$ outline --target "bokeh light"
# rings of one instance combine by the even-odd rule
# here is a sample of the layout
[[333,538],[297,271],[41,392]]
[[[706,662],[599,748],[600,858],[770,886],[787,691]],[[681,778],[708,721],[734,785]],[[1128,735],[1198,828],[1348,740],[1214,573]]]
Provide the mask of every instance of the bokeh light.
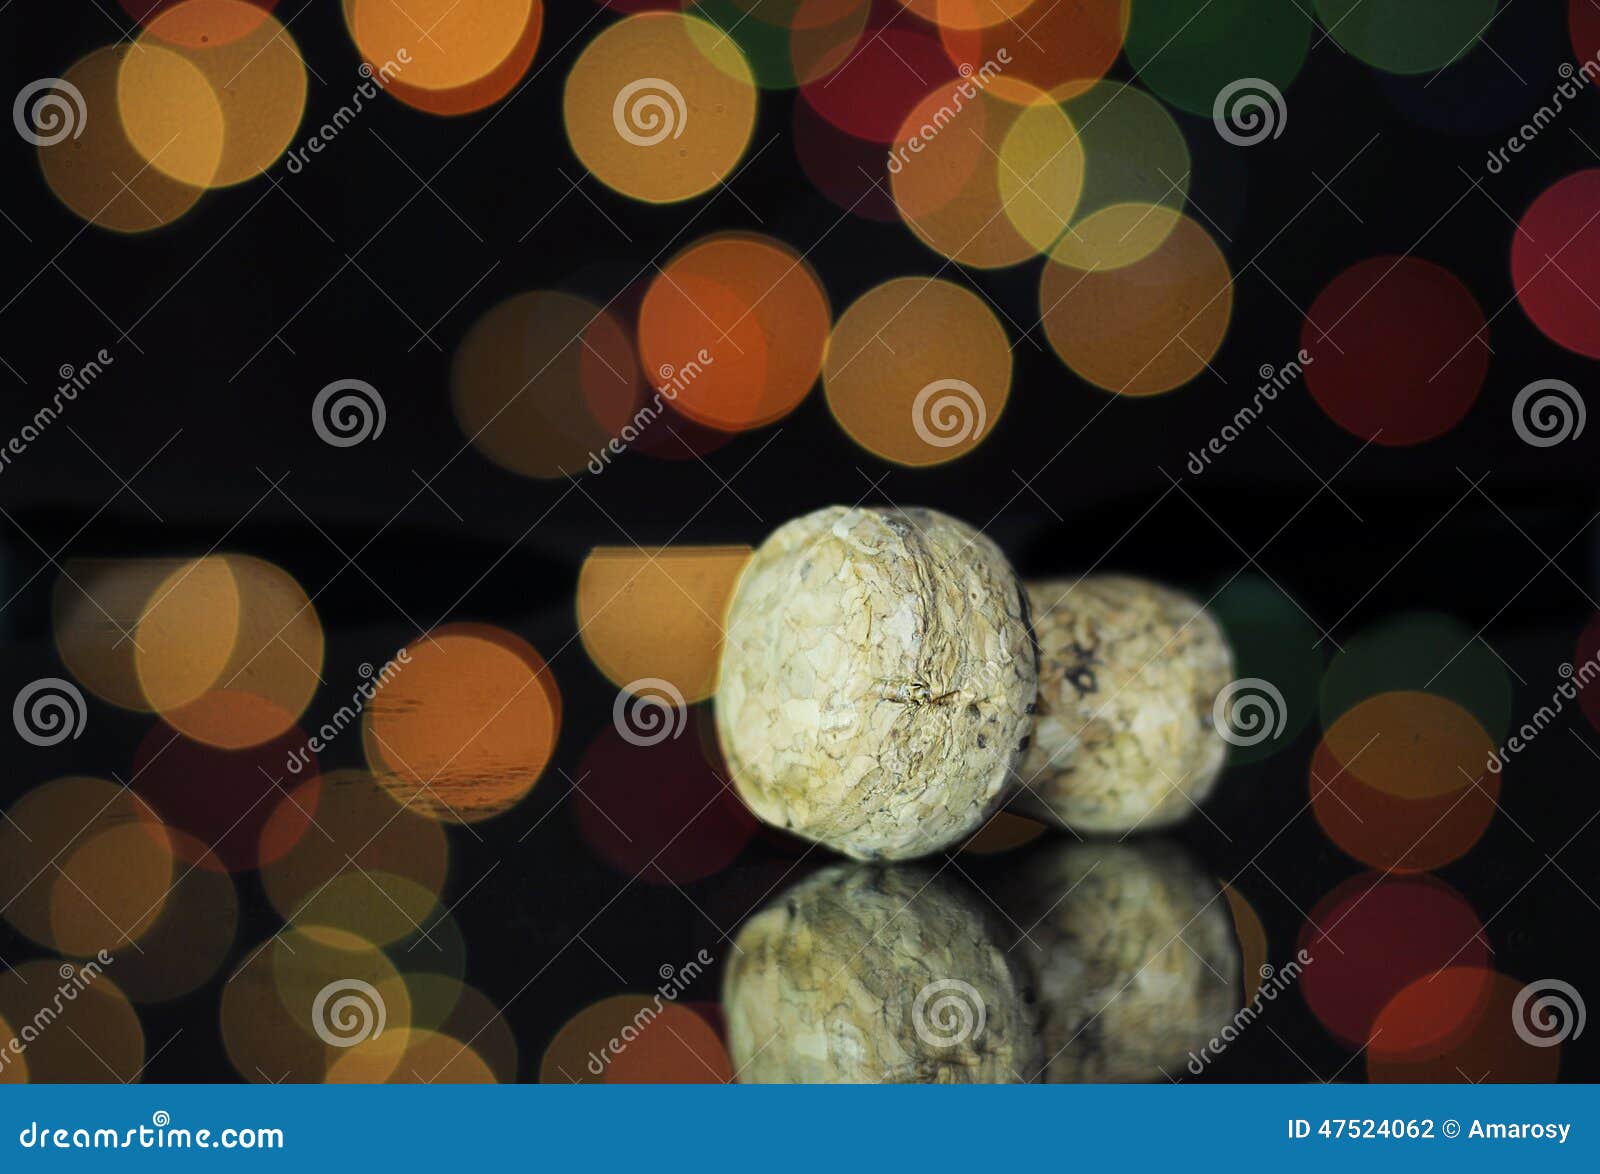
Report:
[[395,800],[411,810],[442,821],[472,823],[500,815],[515,805],[535,784],[552,756],[561,721],[561,698],[553,676],[536,650],[513,633],[484,624],[454,623],[437,629],[407,646],[407,660],[371,702],[364,715],[363,735],[369,766]]
[[157,43],[141,43],[121,61],[116,84],[116,109],[130,144],[145,164],[180,182],[198,188],[209,187],[217,177],[226,145],[226,122],[219,96],[204,72],[182,53]]
[[897,0],[907,9],[924,20],[951,29],[973,29],[1015,22],[1035,4],[1038,0]]
[[[404,1035],[410,1025],[410,996],[404,980],[383,952],[354,934],[328,927],[288,928],[252,949],[223,985],[220,1014],[221,1032],[228,1059],[245,1080],[254,1083],[320,1083],[346,1049],[372,1033],[381,1012],[382,1034]],[[346,1013],[336,1013],[329,1005],[339,996],[361,1001],[368,1013],[363,1017],[353,1003]],[[367,1066],[366,1076],[377,1082],[386,1078],[376,1064]],[[318,1015],[318,996],[328,991]]]
[[954,14],[964,0],[939,0],[937,18],[944,47],[966,76],[986,76],[985,66],[994,67],[989,85],[997,96],[1026,103],[1033,101],[1032,90],[1044,91],[1057,100],[1073,97],[1105,74],[1120,53],[1128,26],[1130,0],[1031,0],[1015,21],[1003,19],[972,27]]
[[[962,264],[982,268],[1003,268],[1035,256],[1066,228],[1076,208],[1083,180],[1083,156],[1071,120],[1041,92],[1034,90],[1029,98],[1003,99],[987,89],[965,96],[972,84],[960,79],[937,86],[915,105],[895,137],[889,170],[896,207],[908,227],[934,251]],[[1007,216],[1008,199],[1027,201],[1020,211]],[[1009,161],[1003,147],[1014,134]]]
[[[1328,750],[1347,770],[1378,790],[1404,798],[1425,799],[1458,792],[1475,773],[1485,768],[1492,745],[1486,731],[1471,713],[1447,698],[1420,691],[1398,691],[1379,694],[1361,702],[1332,723],[1323,739]],[[1425,730],[1426,741],[1419,741],[1415,735]]]
[[363,58],[371,65],[394,59],[402,62],[405,83],[418,88],[440,91],[458,89],[488,76],[513,51],[530,20],[539,19],[540,0],[480,0],[468,7],[445,0],[343,0],[347,26]]
[[1066,269],[1087,273],[1102,273],[1126,267],[1149,257],[1170,235],[1179,222],[1180,213],[1166,205],[1147,203],[1127,203],[1108,206],[1080,221],[1061,239],[1052,254],[1052,262]]
[[575,295],[550,291],[530,291],[505,300],[478,319],[459,346],[451,365],[451,390],[455,419],[470,442],[491,461],[514,473],[548,479],[579,474],[613,437],[597,412],[617,403],[632,403],[638,384],[638,366],[631,342],[613,316],[599,306]]
[[1239,941],[1243,990],[1241,1006],[1248,1005],[1254,1001],[1264,978],[1270,976],[1268,939],[1259,915],[1246,897],[1234,886],[1224,882],[1221,886],[1234,922],[1236,936]]
[[539,1077],[542,1083],[726,1083],[732,1080],[732,1066],[723,1043],[705,1019],[678,1003],[657,1004],[657,999],[643,995],[626,994],[607,997],[581,1010],[562,1027],[545,1051]]
[[[481,991],[449,976],[408,970],[404,977],[411,996],[413,1026],[469,1042],[474,1053],[486,1064],[499,1083],[513,1083],[518,1075],[519,1050],[516,1039],[501,1011]],[[411,950],[406,963],[420,950],[426,950],[426,945]]]
[[807,177],[820,193],[844,211],[866,220],[882,223],[894,222],[899,218],[890,193],[887,150],[882,143],[869,141],[840,129],[817,112],[807,101],[796,101],[793,110],[792,142],[799,162]]
[[[185,183],[148,164],[132,140],[119,112],[118,87],[124,61],[137,51],[130,44],[97,49],[67,69],[62,78],[83,96],[83,113],[75,127],[77,133],[39,147],[40,166],[47,185],[63,205],[84,220],[104,229],[128,234],[146,232],[175,221],[195,206],[221,158],[221,112],[215,108],[215,122],[195,137],[214,155],[209,171],[191,155],[191,167],[205,175],[202,184]],[[174,74],[204,107],[206,101],[217,106],[202,75],[176,54],[159,49]],[[136,117],[145,117],[143,105],[135,104]]]
[[[26,1045],[27,1079],[38,1084],[129,1083],[141,1076],[146,1060],[146,1038],[137,1013],[111,976],[95,960],[79,965],[38,958],[0,972],[0,1019],[16,1025],[20,1040]],[[57,1013],[42,1030],[36,1023],[41,1006],[50,1006]]]
[[[322,631],[303,591],[276,566],[236,556],[214,556],[199,560],[101,560],[71,565],[56,586],[54,597],[55,634],[65,663],[97,694],[128,709],[161,711],[192,736],[230,746],[250,745],[281,732],[311,698],[322,656]],[[252,706],[250,698],[271,704]]]
[[163,832],[175,846],[175,855],[182,862],[153,920],[139,938],[138,947],[110,948],[115,962],[115,976],[121,989],[136,1003],[164,1003],[195,991],[220,971],[234,943],[239,923],[239,901],[232,878],[227,872],[188,864],[205,850],[184,832],[168,828]]
[[[134,667],[147,708],[156,712],[176,710],[197,700],[221,680],[233,656],[243,618],[243,605],[237,581],[224,557],[209,557],[172,564],[163,579],[151,586],[126,640],[134,648]],[[149,571],[168,565],[162,560],[139,567],[131,577],[137,586]]]
[[[286,150],[298,128],[306,106],[307,72],[293,37],[277,18],[247,0],[182,0],[147,19],[137,50],[122,66],[130,76],[131,92],[137,92],[146,50],[167,49],[189,62],[208,81],[223,119],[222,148],[208,183],[226,187],[249,179],[269,169]],[[189,161],[172,170],[166,160],[179,157],[161,149],[160,138],[148,139],[124,116],[137,148],[155,145],[158,155],[146,154],[152,164],[189,183],[207,182]],[[163,128],[159,121],[150,127],[158,137]],[[181,125],[186,131],[190,120],[186,114]]]
[[1002,211],[1013,228],[1038,252],[1046,252],[1067,231],[1079,209],[1085,178],[1084,139],[1065,110],[1055,103],[1041,100],[1026,103],[1001,140],[995,162]]
[[1380,694],[1355,706],[1330,727],[1312,758],[1309,783],[1314,813],[1320,825],[1340,848],[1367,865],[1399,873],[1435,869],[1462,856],[1476,844],[1494,817],[1501,776],[1488,768],[1494,742],[1470,712],[1450,700],[1427,693],[1406,691]]
[[239,749],[229,749],[193,740],[164,722],[154,724],[136,749],[131,787],[160,820],[186,835],[173,837],[172,846],[181,859],[204,868],[236,872],[254,869],[290,847],[297,836],[305,834],[316,814],[315,790],[303,792],[291,834],[288,821],[271,843],[262,843],[261,832],[270,818],[290,754],[305,749],[307,737],[293,725],[272,741]]
[[715,691],[728,601],[753,550],[748,546],[676,548],[599,547],[590,552],[578,574],[576,609],[582,644],[596,666],[619,689],[644,679],[668,683],[687,703],[702,700]]
[[[404,0],[404,6],[391,0],[345,0],[346,22],[368,68],[390,96],[418,110],[445,116],[469,114],[498,102],[520,84],[538,52],[543,24],[543,0],[497,0],[467,14],[457,5],[436,4],[430,0]],[[410,15],[417,23],[395,23],[402,15]],[[439,28],[447,31],[444,40],[433,35]],[[354,35],[359,14],[362,36]],[[420,72],[410,70],[418,62],[424,66]],[[521,13],[520,32],[514,22]]]
[[1600,9],[1588,0],[1569,0],[1568,27],[1575,56],[1580,62],[1600,59]]
[[132,944],[146,933],[161,911],[174,876],[173,850],[165,830],[153,821],[136,794],[107,780],[70,775],[38,786],[14,801],[0,825],[0,910],[17,931],[45,948],[82,957]]
[[824,77],[846,62],[860,43],[873,7],[872,0],[701,0],[693,5],[693,14],[711,23],[738,45],[759,86],[766,89],[788,89]]
[[1495,15],[1498,0],[1315,0],[1315,8],[1329,36],[1351,55],[1379,69],[1402,74],[1423,73],[1441,69],[1471,49]]
[[282,737],[302,715],[319,685],[325,645],[321,622],[305,590],[284,569],[260,559],[239,555],[211,555],[177,567],[153,593],[134,634],[139,681],[150,706],[187,737],[226,749],[242,749]]
[[1580,707],[1592,725],[1600,730],[1600,678],[1594,677],[1592,669],[1588,672],[1583,671],[1585,666],[1600,665],[1600,613],[1596,613],[1586,624],[1579,635],[1572,662]]
[[[409,936],[420,926],[425,928],[442,892],[449,866],[449,846],[442,825],[409,807],[397,807],[389,792],[363,771],[337,771],[287,788],[262,830],[264,864],[260,879],[273,906],[290,925],[330,925],[349,930],[380,947]],[[306,810],[315,810],[315,831],[303,834]]]
[[1519,1033],[1527,1022],[1517,1016],[1517,1000],[1525,984],[1488,968],[1487,963],[1473,964],[1462,958],[1449,968],[1411,983],[1392,998],[1377,1018],[1366,1061],[1369,1080],[1374,1083],[1552,1083],[1559,1077],[1561,1042]]
[[325,1080],[330,1084],[497,1084],[496,1076],[486,1061],[467,1043],[443,1034],[423,1029],[409,1028],[383,1034],[350,1047],[337,1057],[328,1069]]
[[50,906],[51,937],[61,953],[80,957],[133,945],[146,934],[167,901],[175,875],[173,852],[164,829],[154,824],[136,823],[106,828],[79,842],[52,863]]
[[1468,626],[1448,615],[1417,611],[1391,617],[1349,637],[1328,668],[1322,683],[1319,712],[1325,729],[1360,702],[1384,692],[1423,691],[1445,698],[1468,710],[1493,738],[1504,737],[1511,715],[1512,684],[1504,663]]
[[[584,395],[591,413],[610,437],[604,449],[592,455],[585,467],[596,476],[626,452],[637,452],[656,459],[671,461],[696,460],[728,444],[736,434],[707,426],[684,415],[675,405],[680,392],[697,378],[703,368],[697,355],[680,367],[663,365],[650,373],[651,381],[647,383],[641,371],[634,378],[605,364],[589,363],[584,369]],[[638,282],[621,296],[630,299],[633,319],[649,283]]]
[[1285,91],[1301,69],[1309,52],[1312,20],[1303,5],[1272,0],[1214,0],[1198,8],[1189,0],[1138,0],[1133,6],[1126,42],[1127,56],[1141,82],[1164,100],[1197,115],[1211,117],[1219,93],[1239,79],[1261,79]]
[[584,49],[568,74],[563,101],[564,123],[575,154],[598,179],[626,196],[649,203],[671,203],[695,197],[728,179],[747,147],[755,121],[757,94],[754,77],[737,44],[714,25],[692,16],[655,12],[631,16],[603,30]]
[[[1385,94],[1403,114],[1416,125],[1443,133],[1470,137],[1511,132],[1551,96],[1542,83],[1552,62],[1563,59],[1567,51],[1563,14],[1548,6],[1519,11],[1515,20],[1496,19],[1484,29],[1476,46],[1440,72],[1408,75],[1382,74],[1378,80]],[[1499,174],[1508,155],[1503,143],[1490,152],[1502,161],[1486,164],[1491,175]]]
[[[449,909],[436,909],[419,925],[405,919],[408,933],[384,947],[386,953],[401,969],[412,999],[412,1026],[435,1028],[453,1036],[459,1034],[445,1026],[459,999],[468,964],[466,939],[459,923]],[[374,875],[379,885],[366,884],[367,903],[392,890],[410,890],[404,898],[412,909],[426,904],[423,888],[402,877]],[[351,879],[342,875],[334,884],[351,885]],[[378,921],[372,914],[356,914],[377,925]]]
[[1236,678],[1255,678],[1272,682],[1283,698],[1283,732],[1251,745],[1229,747],[1229,763],[1239,765],[1267,758],[1291,746],[1317,713],[1318,687],[1325,666],[1319,646],[1321,634],[1292,597],[1267,578],[1241,573],[1212,592],[1206,606],[1222,627],[1234,655]]
[[1478,915],[1461,895],[1443,881],[1427,876],[1398,878],[1366,873],[1348,879],[1323,897],[1310,911],[1297,944],[1310,958],[1300,977],[1301,989],[1308,1006],[1327,1030],[1349,1048],[1359,1049],[1372,1039],[1374,1025],[1389,1000],[1415,980],[1428,978],[1447,966],[1482,966],[1490,954]]
[[[160,587],[189,563],[184,559],[69,559],[52,590],[52,626],[56,647],[64,665],[79,682],[100,698],[125,709],[149,713],[153,708],[140,683],[136,661],[138,623]],[[208,684],[222,669],[224,653],[217,653],[211,666],[203,672]],[[195,697],[204,688],[204,682],[188,694]]]
[[1303,374],[1308,390],[1330,419],[1359,438],[1388,446],[1407,446],[1430,440],[1452,429],[1472,407],[1486,379],[1490,351],[1486,318],[1472,294],[1453,273],[1420,258],[1380,256],[1357,263],[1330,282],[1310,307],[1302,333],[1302,347],[1311,357]]
[[641,307],[638,326],[639,352],[645,370],[669,376],[677,387],[674,408],[694,421],[725,431],[743,431],[781,420],[800,403],[817,379],[831,321],[829,301],[818,277],[792,248],[772,238],[751,234],[720,234],[693,244],[671,259],[650,285]]
[[[135,20],[144,25],[153,17],[185,1],[183,0],[117,0],[122,8]],[[249,0],[250,5],[260,11],[261,15],[256,20],[264,20],[266,15],[272,13],[277,7],[280,0]],[[239,36],[249,32],[254,26],[245,21],[241,20],[237,26],[230,26],[230,31]]]
[[822,374],[828,405],[842,428],[864,448],[883,459],[910,466],[930,466],[959,459],[984,441],[999,421],[1009,397],[1013,371],[1011,351],[1004,328],[981,297],[954,283],[936,278],[900,277],[868,290],[839,317],[829,341]]
[[[0,1085],[20,1085],[30,1082],[25,1052],[20,1055],[7,1055],[5,1064],[0,1065]],[[0,1013],[0,1037],[8,1040],[18,1038],[18,1029],[13,1029]]]
[[888,25],[873,29],[853,54],[834,72],[801,88],[802,99],[827,123],[856,138],[882,144],[892,144],[911,110],[936,86],[958,79],[957,70],[936,38],[916,29]]
[[707,760],[699,740],[688,731],[647,745],[607,725],[583,757],[572,800],[573,814],[584,840],[621,874],[655,885],[686,884],[717,873],[734,860],[755,833],[756,821],[726,782],[727,772]]
[[1591,358],[1600,358],[1600,308],[1586,291],[1600,288],[1600,168],[1581,171],[1554,184],[1537,199],[1522,218],[1512,244],[1512,275],[1520,305],[1539,330],[1558,345]]
[[[1191,153],[1180,126],[1160,102],[1135,85],[1103,80],[1064,102],[1064,108],[1077,128],[1086,157],[1086,171],[1073,232],[1063,239],[1062,246],[1074,250],[1066,257],[1080,268],[1110,268],[1137,260],[1154,251],[1177,225],[1171,218],[1144,214],[1151,204],[1177,212],[1183,211],[1191,183]],[[1102,212],[1132,206],[1139,210],[1133,217],[1113,215],[1108,223],[1116,226],[1115,236],[1100,226]]]
[[1169,218],[1172,228],[1150,255],[1112,270],[1082,269],[1073,264],[1069,235],[1044,268],[1040,289],[1041,317],[1048,340],[1065,363],[1082,378],[1106,390],[1125,395],[1152,395],[1178,387],[1200,374],[1220,347],[1233,311],[1233,279],[1226,260],[1203,226],[1187,216],[1153,204],[1148,210],[1150,218]]

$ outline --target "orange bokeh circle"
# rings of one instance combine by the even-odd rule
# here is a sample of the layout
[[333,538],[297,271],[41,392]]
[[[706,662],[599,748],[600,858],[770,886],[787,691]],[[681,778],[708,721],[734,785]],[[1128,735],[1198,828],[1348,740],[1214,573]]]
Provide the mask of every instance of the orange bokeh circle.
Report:
[[1396,994],[1379,1014],[1367,1056],[1368,1077],[1372,1083],[1552,1083],[1559,1077],[1561,1041],[1529,1028],[1524,983],[1483,967],[1456,966],[1417,980]]
[[1158,394],[1180,386],[1202,373],[1223,342],[1233,309],[1233,280],[1227,261],[1206,230],[1191,217],[1151,204],[1144,224],[1163,218],[1171,221],[1163,240],[1145,256],[1114,268],[1082,268],[1062,261],[1080,248],[1071,234],[1063,237],[1050,263],[1045,265],[1040,288],[1041,317],[1047,337],[1062,360],[1082,378],[1108,391],[1133,396]]
[[1495,815],[1501,776],[1487,768],[1493,742],[1470,712],[1448,699],[1416,691],[1382,693],[1355,706],[1330,727],[1313,756],[1310,777],[1312,808],[1320,825],[1340,848],[1369,866],[1405,873],[1434,869],[1461,857],[1479,841]]
[[561,719],[561,696],[550,671],[536,649],[509,631],[484,624],[456,623],[438,628],[407,647],[403,664],[372,700],[364,714],[363,735],[369,766],[394,799],[412,811],[443,821],[471,823],[502,814],[516,804],[538,780],[553,753]]
[[673,407],[694,421],[729,432],[757,428],[783,418],[801,402],[818,377],[831,323],[829,301],[819,279],[797,252],[775,239],[753,234],[723,234],[698,241],[673,258],[650,285],[641,307],[638,326],[639,354],[646,370],[678,384]]

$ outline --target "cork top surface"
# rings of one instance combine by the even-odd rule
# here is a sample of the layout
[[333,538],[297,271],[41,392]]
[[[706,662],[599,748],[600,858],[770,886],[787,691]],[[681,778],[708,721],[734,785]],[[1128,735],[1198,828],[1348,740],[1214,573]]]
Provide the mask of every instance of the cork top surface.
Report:
[[761,819],[859,858],[902,858],[935,851],[976,830],[1000,803],[1031,723],[1038,675],[1024,594],[1012,569],[994,544],[960,521],[932,511],[829,507],[785,524],[759,548],[746,569],[731,605],[716,710],[719,737],[740,794]]

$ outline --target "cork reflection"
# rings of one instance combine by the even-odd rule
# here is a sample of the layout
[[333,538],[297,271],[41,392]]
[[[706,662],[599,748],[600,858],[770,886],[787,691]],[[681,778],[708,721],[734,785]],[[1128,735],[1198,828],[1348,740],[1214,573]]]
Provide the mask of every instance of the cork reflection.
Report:
[[980,891],[921,869],[839,864],[795,885],[743,924],[723,985],[729,1049],[738,1080],[751,1083],[956,1083],[1157,1081],[1181,1077],[1191,1055],[1219,1033],[1246,999],[1236,918],[1219,885],[1179,848],[1155,841],[1136,844],[1056,843],[1022,852]]

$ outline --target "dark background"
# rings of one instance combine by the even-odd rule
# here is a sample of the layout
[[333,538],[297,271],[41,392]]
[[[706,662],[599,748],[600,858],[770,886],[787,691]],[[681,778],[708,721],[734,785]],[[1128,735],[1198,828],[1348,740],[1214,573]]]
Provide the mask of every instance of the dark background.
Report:
[[[833,501],[932,505],[986,527],[1026,575],[1081,570],[1100,561],[1209,594],[1251,558],[1337,640],[1402,609],[1442,610],[1476,630],[1520,676],[1514,723],[1546,701],[1594,608],[1557,568],[1594,591],[1597,430],[1546,451],[1524,446],[1510,427],[1511,398],[1532,379],[1561,378],[1588,392],[1594,365],[1545,341],[1514,303],[1492,320],[1489,379],[1472,413],[1448,435],[1411,449],[1367,448],[1334,483],[1360,523],[1266,427],[1250,430],[1196,479],[1183,463],[1254,391],[1259,366],[1288,362],[1300,345],[1301,311],[1336,274],[1367,256],[1412,252],[1454,271],[1490,315],[1510,300],[1511,220],[1556,179],[1594,163],[1600,98],[1593,93],[1430,231],[1504,134],[1456,136],[1418,127],[1399,113],[1392,83],[1322,40],[1289,93],[1292,117],[1283,138],[1246,152],[1227,147],[1206,121],[1175,111],[1194,156],[1193,201],[1232,238],[1222,243],[1238,277],[1231,329],[1211,372],[1169,396],[1112,402],[1064,368],[1036,330],[1017,338],[1013,398],[988,441],[957,465],[919,472],[888,465],[848,440],[816,392],[782,424],[735,439],[699,463],[627,457],[577,491],[508,474],[463,445],[447,396],[449,355],[478,315],[519,290],[560,287],[605,302],[678,247],[721,227],[763,231],[806,251],[838,311],[883,279],[938,272],[942,261],[903,228],[846,217],[804,178],[789,143],[793,94],[763,93],[752,150],[777,137],[725,192],[667,208],[636,204],[583,177],[559,118],[561,86],[576,51],[615,16],[581,0],[549,3],[538,57],[522,89],[483,113],[443,120],[382,99],[308,167],[210,194],[174,227],[131,239],[87,227],[51,197],[28,144],[3,135],[5,305],[0,320],[0,434],[13,435],[55,389],[57,368],[109,349],[115,363],[70,409],[69,424],[125,478],[180,433],[133,483],[160,522],[63,426],[55,426],[0,476],[0,579],[5,597],[0,697],[61,669],[50,638],[51,557],[201,553],[217,543],[278,562],[311,592],[328,634],[327,681],[304,719],[308,729],[341,703],[361,661],[377,661],[445,618],[508,626],[548,655],[573,638],[576,570],[597,543],[757,542],[780,521]],[[502,861],[455,913],[470,946],[467,979],[500,1005],[550,963],[507,1011],[529,1080],[550,1037],[580,1007],[612,991],[653,989],[659,964],[726,950],[722,938],[790,867],[795,851],[759,837],[730,870],[679,891],[636,881],[586,929],[623,880],[583,845],[567,810],[562,782],[609,719],[615,692],[574,643],[551,664],[566,703],[560,745],[547,777],[514,812],[453,839],[451,902]],[[1499,817],[1469,855],[1440,872],[1488,920],[1496,968],[1524,980],[1558,974],[1583,987],[1600,913],[1592,896],[1600,830],[1589,828],[1552,867],[1521,887],[1596,809],[1597,734],[1573,711],[1574,731],[1544,734],[1507,775],[1500,803],[1533,840]],[[1288,956],[1306,909],[1361,866],[1328,842],[1307,811],[1253,864],[1255,853],[1304,803],[1311,728],[1289,749],[1229,773],[1212,805],[1179,836],[1262,912],[1276,956]],[[140,1009],[152,1044],[187,1029],[145,1074],[149,1081],[235,1079],[215,1032],[217,992],[228,969],[279,925],[252,874],[237,877],[244,914],[233,962],[210,985],[175,1005]],[[120,8],[17,0],[0,13],[8,96],[127,31]],[[1514,124],[1557,86],[1556,64],[1572,59],[1563,4],[1523,2],[1502,15],[1489,37],[1528,80],[1525,87],[1480,48],[1466,64]],[[65,773],[125,774],[150,720],[92,699],[84,737],[48,750],[7,738],[0,802]],[[303,134],[350,97],[358,59],[334,2],[280,5],[313,74]],[[349,450],[325,446],[310,429],[310,401],[326,383],[352,376],[375,384],[389,407],[382,438]],[[1273,407],[1270,423],[1324,479],[1361,447],[1296,385]],[[1206,1078],[1308,1080],[1306,1068],[1271,1032],[1248,1031]],[[1294,996],[1274,1004],[1267,1022],[1325,1078],[1349,1058]],[[1037,264],[944,275],[979,286],[1017,323],[1037,320]],[[1600,1065],[1591,1037],[1565,1044],[1564,1079],[1595,1079]],[[359,738],[344,738],[323,765],[359,766]],[[37,951],[3,926],[0,953],[14,963]],[[1381,136],[1325,195],[1320,186],[1377,132]],[[579,929],[627,982],[571,938]],[[689,997],[716,999],[714,972]],[[1468,485],[1481,483],[1515,527]]]

